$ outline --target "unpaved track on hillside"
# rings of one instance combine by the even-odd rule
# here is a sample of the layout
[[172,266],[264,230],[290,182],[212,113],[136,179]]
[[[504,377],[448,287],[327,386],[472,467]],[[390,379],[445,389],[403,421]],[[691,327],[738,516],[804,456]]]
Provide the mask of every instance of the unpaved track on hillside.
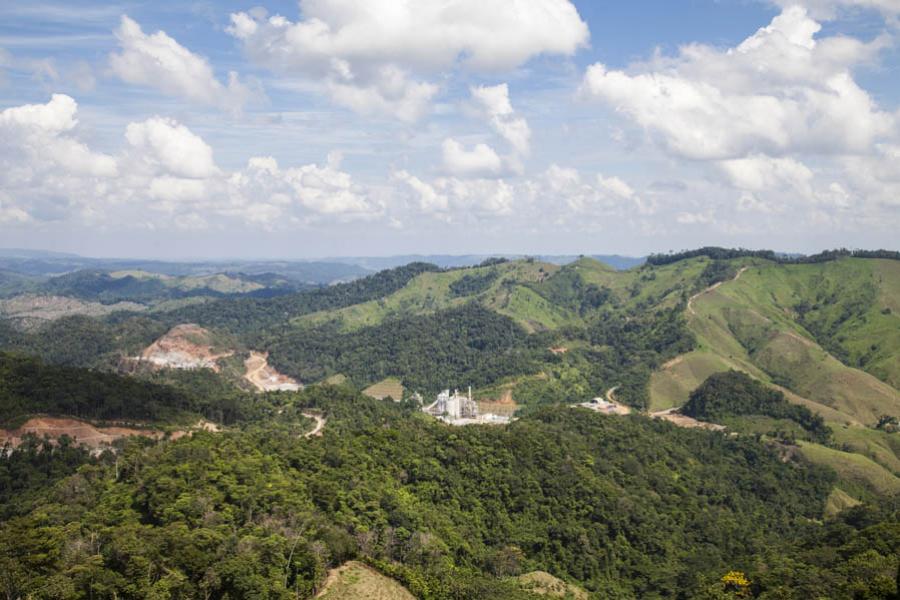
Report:
[[606,391],[605,396],[608,402],[615,403],[617,403],[616,402],[613,395],[614,393],[620,386],[616,385],[618,386],[614,386]]
[[725,283],[737,281],[741,276],[749,267],[745,266],[738,270],[738,271],[734,277],[728,280],[718,282],[697,293],[690,297],[687,304],[687,308],[690,314],[696,314],[693,308],[693,301],[701,296],[706,294],[716,289]]
[[243,378],[248,381],[261,392],[274,391],[295,391],[301,389],[302,385],[297,381],[277,371],[267,363],[268,354],[255,351],[251,351],[249,356],[244,362],[246,370]]
[[679,427],[688,428],[700,428],[715,431],[723,431],[727,428],[721,425],[704,421],[700,421],[688,416],[677,412],[678,408],[672,408],[664,410],[650,413],[650,417],[665,420]]
[[614,395],[616,391],[620,386],[618,385],[607,390],[605,394],[606,400],[616,406],[616,414],[622,415],[626,415],[631,413],[631,408],[621,403],[616,400]]
[[304,434],[303,437],[308,438],[316,436],[321,436],[327,421],[323,416],[313,413],[309,413],[305,412],[300,414],[304,415],[303,416],[314,420],[316,424],[313,430]]

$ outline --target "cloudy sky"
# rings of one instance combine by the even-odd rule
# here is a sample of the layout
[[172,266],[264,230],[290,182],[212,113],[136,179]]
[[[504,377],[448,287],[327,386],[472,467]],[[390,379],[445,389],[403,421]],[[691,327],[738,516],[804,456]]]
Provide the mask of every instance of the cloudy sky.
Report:
[[417,253],[643,253],[712,244],[807,252],[835,246],[900,248],[900,0],[637,0],[626,2],[551,0],[318,0],[245,2],[232,0],[187,2],[0,2],[0,247],[45,248],[100,256],[209,257],[307,257]]

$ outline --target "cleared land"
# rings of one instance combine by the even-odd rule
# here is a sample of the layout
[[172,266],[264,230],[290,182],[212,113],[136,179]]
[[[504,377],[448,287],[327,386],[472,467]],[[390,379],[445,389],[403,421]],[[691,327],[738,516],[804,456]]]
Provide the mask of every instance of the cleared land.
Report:
[[831,517],[835,516],[843,510],[861,504],[861,502],[848,494],[836,486],[830,494],[826,501],[826,505],[824,511],[824,515]]
[[300,413],[305,417],[314,421],[315,423],[314,428],[308,432],[304,434],[304,438],[317,437],[322,436],[322,432],[327,422],[327,420],[320,414],[308,412]]
[[[13,449],[20,445],[24,436],[31,433],[41,438],[47,437],[54,441],[65,435],[74,439],[76,444],[82,444],[92,449],[97,450],[107,447],[115,441],[124,437],[139,436],[157,439],[163,438],[167,432],[150,428],[138,428],[115,425],[96,425],[77,419],[48,417],[42,416],[28,419],[24,424],[13,430],[0,430],[0,449],[8,442]],[[202,419],[189,429],[170,432],[171,439],[177,439],[194,431],[201,430],[215,432],[221,431],[220,426]]]
[[190,369],[207,368],[217,372],[220,370],[217,360],[234,355],[234,350],[215,350],[213,337],[209,331],[195,324],[181,324],[174,327],[167,333],[145,349],[137,360],[161,368]]
[[415,600],[414,596],[399,583],[394,580],[383,575],[365,564],[355,561],[350,561],[339,567],[330,571],[320,592],[314,597],[325,600]]
[[244,362],[246,370],[243,378],[250,382],[258,391],[266,392],[271,391],[296,391],[302,388],[301,384],[295,380],[279,372],[267,363],[268,354],[251,350],[249,357]]
[[[848,273],[862,272],[857,287],[844,291],[849,295],[855,290],[860,296],[878,297],[872,290],[876,281],[870,269],[895,268],[882,264],[893,261],[869,261],[850,259],[824,265],[778,265],[767,263],[744,267],[739,277],[694,296],[688,316],[689,327],[697,338],[699,348],[665,365],[651,377],[651,409],[659,411],[684,404],[690,392],[712,373],[732,369],[741,370],[774,387],[786,390],[788,399],[805,405],[833,423],[874,423],[883,414],[900,414],[900,392],[870,373],[844,364],[827,351],[799,322],[794,308],[811,298],[829,310],[832,297],[821,290],[830,279],[851,278]],[[874,336],[875,345],[894,346],[889,337],[900,330],[899,323],[882,323],[890,332]],[[890,316],[875,303],[881,321]],[[897,364],[897,348],[886,352]],[[882,277],[881,282],[889,281],[894,286],[894,277]]]
[[[382,323],[385,319],[427,314],[462,305],[474,299],[487,307],[512,317],[528,330],[552,328],[572,321],[572,317],[520,284],[528,282],[539,282],[560,269],[557,265],[537,262],[517,261],[490,266],[439,272],[427,272],[417,276],[401,289],[386,297],[335,310],[322,311],[294,319],[296,325],[307,326],[333,321],[338,322],[343,331],[352,331]],[[455,292],[453,286],[467,276],[473,278],[484,278],[485,287],[467,292]]]
[[688,416],[676,412],[677,409],[669,409],[649,414],[651,417],[667,421],[679,427],[688,428],[695,428],[706,429],[712,431],[723,431],[727,428],[721,425],[698,420]]
[[137,312],[146,310],[145,306],[132,302],[120,302],[113,304],[102,304],[98,302],[90,302],[62,296],[25,294],[4,300],[0,300],[0,316],[19,321],[27,327],[73,315],[80,315],[96,317],[104,316],[119,311],[128,311]]
[[389,377],[366,388],[363,393],[368,396],[378,400],[383,400],[389,398],[399,402],[403,398],[404,388],[401,381],[397,378]]
[[568,598],[572,600],[586,600],[590,597],[585,590],[577,586],[568,583],[544,571],[535,571],[521,575],[516,578],[522,589],[531,593],[552,598]]
[[854,497],[863,497],[867,495],[874,494],[885,496],[900,493],[900,479],[884,467],[867,457],[851,452],[845,452],[808,442],[800,442],[802,455],[813,463],[827,465],[834,468],[847,492]]
[[480,414],[484,414],[489,413],[506,417],[512,417],[518,408],[518,406],[513,397],[513,384],[502,388],[498,397],[482,397],[475,400]]
[[833,427],[834,440],[837,445],[851,450],[856,453],[869,458],[896,475],[900,476],[900,434],[887,432],[869,428],[859,427],[839,427]]

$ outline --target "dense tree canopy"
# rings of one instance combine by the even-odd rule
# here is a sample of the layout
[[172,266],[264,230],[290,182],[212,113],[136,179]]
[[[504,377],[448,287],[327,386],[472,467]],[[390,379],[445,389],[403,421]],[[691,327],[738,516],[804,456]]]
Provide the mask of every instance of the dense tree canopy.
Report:
[[786,419],[796,422],[807,432],[809,439],[825,443],[831,438],[831,429],[826,426],[823,418],[813,413],[806,407],[788,402],[781,391],[769,388],[741,371],[731,371],[713,374],[691,394],[688,403],[681,408],[682,413],[701,420],[719,422],[724,418],[737,415],[761,415],[779,419]]
[[[509,598],[504,576],[539,568],[580,583],[603,598],[694,597],[714,589],[719,578],[735,568],[746,573],[759,597],[841,597],[863,591],[875,599],[893,591],[899,530],[890,513],[870,511],[826,527],[816,523],[833,478],[827,471],[784,461],[755,440],[676,428],[641,417],[617,418],[562,407],[545,409],[508,427],[453,428],[435,423],[410,406],[367,400],[346,389],[315,386],[297,397],[295,406],[278,419],[221,434],[202,433],[174,442],[129,444],[113,466],[111,457],[87,465],[52,487],[36,508],[0,524],[0,583],[10,595],[30,593],[35,597],[221,597],[309,597],[329,567],[358,557],[399,578],[421,598]],[[321,409],[329,419],[324,438],[299,439],[282,425],[300,410]],[[847,565],[865,563],[865,572]]]

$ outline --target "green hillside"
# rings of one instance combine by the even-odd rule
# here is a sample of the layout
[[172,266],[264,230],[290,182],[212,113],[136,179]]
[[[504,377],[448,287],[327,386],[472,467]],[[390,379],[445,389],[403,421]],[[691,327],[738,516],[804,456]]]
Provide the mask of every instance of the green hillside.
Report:
[[[897,414],[900,410],[900,393],[890,385],[892,370],[900,361],[900,319],[885,305],[895,284],[896,261],[852,258],[817,264],[787,265],[763,263],[749,267],[739,278],[694,298],[687,312],[689,329],[696,335],[698,348],[654,375],[651,385],[652,407],[661,408],[683,404],[692,389],[711,373],[731,368],[742,370],[768,383],[784,387],[805,400],[808,406],[824,406],[820,411],[828,420],[873,424],[883,414]],[[845,364],[820,344],[835,340],[849,347],[866,336],[878,350],[870,361],[856,361],[862,369]],[[820,330],[832,332],[828,338],[813,335],[807,327],[813,321]]]
[[[440,310],[461,306],[473,300],[512,318],[529,330],[552,328],[570,322],[572,317],[522,286],[529,283],[541,282],[559,269],[557,265],[527,261],[515,261],[474,268],[422,273],[411,280],[403,287],[387,296],[333,310],[325,310],[295,318],[292,323],[299,326],[314,325],[333,321],[339,324],[341,331],[347,332],[378,325],[387,320],[434,313]],[[481,282],[465,286],[468,281]]]
[[[830,256],[806,262],[780,260],[770,254],[707,250],[681,258],[655,257],[644,266],[620,273],[586,257],[561,267],[525,260],[448,270],[416,263],[353,282],[272,298],[227,298],[135,315],[64,318],[26,331],[0,320],[0,345],[43,357],[45,361],[0,354],[0,392],[13,418],[41,412],[106,419],[191,420],[202,416],[231,427],[175,440],[134,440],[100,456],[30,438],[0,465],[0,588],[8,597],[313,597],[319,592],[370,597],[388,576],[397,592],[423,598],[527,598],[529,593],[618,598],[719,598],[734,579],[751,581],[754,598],[887,598],[896,593],[900,435],[887,415],[900,415],[895,379],[897,271],[892,260]],[[241,366],[241,350],[266,351],[269,365],[312,385],[301,392],[254,393],[237,390],[224,374],[205,370],[107,374],[175,325],[197,322]],[[416,403],[372,400],[472,385],[476,397],[518,408],[517,420],[506,426],[449,427],[422,413]],[[568,407],[602,395],[633,407],[628,416],[598,414]],[[682,405],[684,414],[670,422],[645,413]],[[691,417],[726,426],[725,432],[690,428]],[[316,416],[318,434],[307,438],[309,419]],[[328,571],[351,564],[330,581]]]
[[900,478],[896,475],[870,458],[853,452],[847,452],[809,442],[800,442],[802,455],[813,463],[832,468],[837,473],[841,487],[853,497],[859,499],[867,499],[873,496],[892,496],[900,493]]
[[[158,337],[160,330],[188,322],[234,335],[243,346],[271,352],[273,363],[284,372],[314,382],[342,372],[363,388],[389,376],[430,386],[491,386],[510,376],[521,378],[513,397],[544,403],[550,398],[568,402],[588,400],[618,386],[621,401],[656,411],[679,406],[711,374],[732,369],[748,373],[835,423],[872,424],[883,414],[900,414],[900,395],[892,384],[900,357],[900,314],[896,310],[900,261],[878,258],[852,258],[828,255],[807,263],[776,261],[764,253],[706,251],[680,259],[656,259],[626,272],[585,257],[562,267],[531,260],[491,261],[477,267],[443,270],[428,264],[412,264],[349,283],[267,299],[223,299],[150,313],[144,319],[121,315],[104,319],[72,319],[25,334],[8,332],[6,346],[25,349],[55,362],[87,366],[110,365]],[[519,357],[501,369],[478,367],[498,361],[494,350],[509,342],[502,354]],[[503,331],[503,340],[474,339],[465,332],[486,327],[488,331]],[[144,274],[124,271],[116,277],[138,281]],[[77,337],[89,343],[77,345],[66,342]],[[459,323],[459,331],[447,330],[450,323]],[[466,314],[462,321],[447,316]]]
[[[583,371],[584,361],[606,351],[604,344],[595,344],[585,332],[608,320],[632,321],[637,317],[672,309],[684,312],[688,333],[696,339],[694,350],[663,365],[650,361],[652,372],[647,387],[651,411],[684,405],[690,392],[713,373],[734,369],[746,372],[836,423],[873,423],[883,414],[900,412],[900,395],[891,383],[900,360],[900,313],[896,309],[900,261],[874,258],[843,258],[807,264],[784,264],[758,256],[714,259],[703,255],[621,271],[585,257],[562,267],[524,260],[454,270],[422,272],[386,296],[295,317],[290,324],[300,332],[328,325],[340,334],[359,332],[417,316],[432,315],[473,302],[515,321],[527,334],[539,333],[557,346],[576,351],[557,360]],[[602,393],[586,381],[585,396]],[[541,369],[554,380],[558,374],[549,366]],[[621,384],[604,377],[599,386]]]

